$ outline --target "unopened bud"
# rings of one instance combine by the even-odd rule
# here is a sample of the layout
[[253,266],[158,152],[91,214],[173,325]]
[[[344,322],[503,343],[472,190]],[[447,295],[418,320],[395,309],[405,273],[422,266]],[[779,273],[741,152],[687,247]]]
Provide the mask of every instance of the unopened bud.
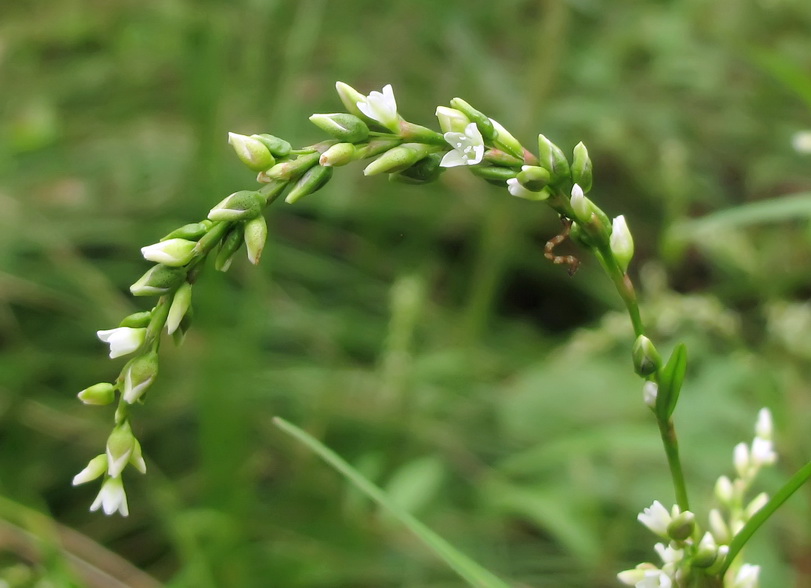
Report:
[[517,179],[520,184],[527,189],[533,192],[539,192],[545,188],[550,182],[550,174],[546,169],[536,166],[530,166],[524,165],[520,173],[517,174]]
[[228,234],[223,239],[214,261],[214,265],[215,269],[222,272],[226,272],[230,267],[234,256],[243,243],[244,237],[244,224],[241,223],[234,226]]
[[689,511],[685,511],[675,516],[669,524],[667,528],[667,533],[670,538],[677,541],[683,541],[690,537],[695,529],[695,514]]
[[255,191],[242,190],[234,193],[225,198],[210,211],[208,215],[209,219],[215,221],[230,221],[245,220],[256,217],[261,211],[266,201],[265,197]]
[[84,404],[100,406],[111,404],[115,398],[115,386],[109,383],[99,383],[85,389],[78,393],[78,397]]
[[185,282],[175,291],[169,310],[166,323],[167,332],[172,335],[179,326],[181,321],[188,311],[191,305],[192,293],[192,284]]
[[101,454],[90,460],[90,461],[85,468],[74,477],[72,483],[74,486],[82,484],[96,479],[103,475],[107,470],[108,462],[107,454]]
[[333,167],[315,166],[305,172],[292,188],[285,198],[285,202],[290,204],[294,203],[305,196],[314,193],[325,185],[331,178],[333,174]]
[[263,143],[273,155],[277,158],[287,157],[290,154],[292,147],[290,143],[278,137],[268,134],[255,134],[250,137]]
[[262,214],[255,218],[245,222],[244,237],[248,259],[254,265],[258,264],[267,239],[268,231],[266,220]]
[[584,193],[590,192],[592,185],[592,163],[589,157],[587,149],[581,141],[575,147],[573,151],[573,158],[571,168],[571,173],[572,181],[580,186]]
[[277,164],[265,172],[260,173],[258,180],[261,182],[268,182],[271,180],[292,180],[296,179],[315,165],[317,165],[321,155],[317,150],[313,152],[301,155],[295,159],[282,162]]
[[126,466],[132,453],[134,443],[135,439],[128,421],[124,421],[121,425],[116,426],[111,433],[107,440],[106,449],[106,454],[108,463],[107,470],[108,475],[112,477],[118,477]]
[[520,142],[499,123],[491,118],[490,120],[496,131],[496,135],[493,142],[496,147],[522,160],[524,156],[524,149]]
[[633,239],[623,215],[614,218],[612,225],[612,230],[610,238],[610,248],[617,264],[622,272],[625,273],[632,258],[634,253],[634,246]]
[[339,81],[340,82],[336,82],[336,90],[341,101],[344,105],[348,112],[356,116],[362,116],[363,114],[357,106],[357,103],[366,100],[366,96],[362,94],[349,85]]
[[367,166],[363,171],[364,175],[369,176],[376,175],[382,173],[395,173],[406,169],[411,166],[431,152],[432,148],[421,144],[410,143],[398,146],[389,150]]
[[546,189],[536,192],[529,190],[519,183],[518,178],[513,178],[506,181],[508,190],[511,195],[524,199],[534,201],[541,201],[547,199],[551,193]]
[[558,147],[542,134],[538,136],[539,154],[539,165],[549,171],[552,183],[556,183],[565,179],[570,179],[570,171],[569,164],[562,150]]
[[451,107],[462,112],[470,121],[475,123],[483,137],[487,141],[494,141],[497,132],[491,120],[481,112],[477,110],[464,100],[458,97],[453,99],[449,102]]
[[234,133],[228,133],[228,142],[234,149],[238,157],[246,166],[255,171],[259,171],[270,168],[276,161],[270,151],[264,143],[254,138],[247,136]]
[[336,167],[345,165],[354,160],[356,150],[354,144],[345,142],[336,144],[327,149],[320,157],[319,164],[324,167]]
[[179,267],[188,264],[194,257],[196,242],[180,238],[172,238],[141,248],[141,253],[146,260],[172,267]]
[[643,387],[643,400],[646,405],[651,408],[655,410],[658,394],[658,384],[653,381],[646,381]]
[[707,568],[714,564],[718,558],[719,553],[718,546],[714,538],[710,532],[706,532],[700,541],[696,552],[692,560],[692,566],[700,568]]
[[472,174],[487,180],[500,182],[503,186],[503,183],[511,179],[516,178],[518,171],[514,168],[494,166],[473,166],[469,168]]
[[160,240],[165,241],[176,238],[196,241],[206,234],[210,228],[212,224],[210,221],[204,221],[200,222],[187,224],[174,230]]
[[135,283],[130,288],[131,293],[135,296],[144,296],[161,295],[169,293],[185,280],[186,272],[183,268],[174,268],[161,264],[154,266],[149,270]]
[[471,121],[463,112],[454,108],[450,108],[442,106],[438,106],[436,110],[436,115],[438,119],[439,125],[443,133],[452,132],[463,132],[467,126]]
[[440,165],[442,155],[438,153],[432,153],[427,156],[408,168],[400,172],[396,173],[390,174],[389,178],[393,181],[398,181],[409,184],[423,184],[431,182],[437,179],[444,169]]
[[643,335],[637,337],[633,346],[632,353],[634,368],[637,374],[643,377],[646,377],[656,372],[661,366],[661,357],[650,339]]
[[331,114],[314,114],[308,118],[315,125],[335,138],[343,142],[354,143],[364,141],[368,138],[369,132],[369,128],[359,117],[346,113],[333,113]]
[[142,328],[147,327],[151,319],[152,315],[151,311],[143,311],[128,315],[119,323],[119,327]]
[[151,352],[131,360],[124,370],[124,383],[122,395],[123,400],[128,404],[132,404],[140,399],[155,379],[158,371],[158,357],[156,352]]

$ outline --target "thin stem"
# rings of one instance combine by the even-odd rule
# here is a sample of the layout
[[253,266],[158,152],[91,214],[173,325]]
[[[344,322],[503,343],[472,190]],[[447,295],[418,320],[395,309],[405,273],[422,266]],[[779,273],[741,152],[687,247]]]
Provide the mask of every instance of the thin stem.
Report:
[[682,511],[690,510],[685,480],[679,456],[678,443],[672,419],[658,422],[661,437],[667,458],[677,502]]

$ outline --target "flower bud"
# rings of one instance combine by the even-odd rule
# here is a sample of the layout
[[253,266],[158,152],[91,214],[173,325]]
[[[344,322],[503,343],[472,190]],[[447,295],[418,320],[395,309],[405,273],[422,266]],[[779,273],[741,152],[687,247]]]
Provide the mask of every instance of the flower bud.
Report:
[[185,281],[175,292],[168,313],[166,324],[168,334],[173,334],[177,329],[181,321],[191,306],[192,290],[192,285]]
[[477,126],[484,139],[488,141],[493,141],[497,132],[491,120],[482,113],[474,108],[464,100],[458,97],[453,99],[449,102],[451,107],[462,112],[470,121],[476,123]]
[[204,221],[200,222],[187,224],[174,230],[160,240],[165,241],[176,238],[196,241],[206,234],[210,228],[212,224],[210,221]]
[[637,337],[633,346],[632,353],[634,368],[637,374],[643,377],[646,377],[656,372],[661,366],[661,357],[648,337],[641,335]]
[[733,462],[737,473],[740,478],[745,480],[749,478],[749,470],[751,461],[750,459],[748,446],[744,443],[738,443],[734,449]]
[[100,491],[90,508],[91,512],[101,508],[108,515],[118,512],[125,517],[129,514],[126,495],[121,477],[107,477],[103,483]]
[[246,166],[255,171],[259,171],[267,169],[274,165],[275,160],[270,151],[264,143],[254,138],[247,136],[234,133],[228,133],[228,142],[234,149],[238,157]]
[[148,326],[151,320],[152,315],[151,311],[144,311],[140,312],[137,312],[127,316],[119,323],[119,327],[143,328]]
[[106,455],[108,464],[107,471],[108,475],[112,477],[118,477],[126,466],[132,453],[135,439],[128,421],[124,421],[123,423],[115,427],[108,438],[106,446]]
[[438,106],[436,110],[436,115],[438,119],[439,125],[443,133],[452,132],[463,132],[467,126],[471,121],[464,113],[459,110],[442,106]]
[[446,141],[444,135],[424,126],[415,124],[404,120],[400,120],[399,125],[399,136],[406,142],[430,144],[441,146],[444,148],[446,145]]
[[85,389],[78,393],[78,397],[84,404],[100,406],[111,404],[115,398],[115,386],[109,383],[99,383]]
[[252,264],[257,265],[259,261],[266,242],[268,232],[266,220],[262,214],[250,220],[245,223],[244,232],[244,240],[246,247],[248,259]]
[[575,214],[576,220],[584,224],[588,223],[592,215],[593,209],[593,205],[589,199],[585,197],[583,189],[576,183],[572,187],[570,204]]
[[708,516],[709,525],[712,533],[715,539],[718,543],[727,544],[731,540],[732,535],[727,525],[718,509],[711,509]]
[[259,182],[267,182],[271,180],[293,180],[299,177],[304,173],[315,165],[317,165],[321,155],[317,150],[313,152],[301,155],[295,159],[282,162],[277,164],[270,169],[259,174]]
[[524,165],[520,173],[517,174],[517,179],[520,184],[527,189],[533,192],[539,192],[545,188],[549,183],[550,179],[550,174],[546,169],[536,166],[528,166]]
[[367,166],[363,171],[364,175],[369,176],[376,175],[382,173],[395,173],[406,169],[411,166],[431,152],[432,147],[419,144],[409,143],[392,148]]
[[514,167],[523,166],[524,160],[515,157],[502,150],[496,149],[487,149],[484,154],[483,160],[496,166],[507,167]]
[[216,270],[223,272],[227,271],[230,267],[234,256],[242,245],[244,240],[244,224],[241,223],[234,226],[226,235],[221,242],[219,249],[215,258],[214,265]]
[[179,238],[172,238],[141,248],[142,255],[146,260],[172,267],[179,267],[188,264],[194,256],[196,244],[197,242]]
[[773,425],[771,413],[767,408],[763,408],[759,411],[755,429],[755,433],[756,437],[767,440],[771,440],[773,432]]
[[562,150],[558,147],[542,134],[538,136],[539,154],[539,165],[549,171],[552,183],[556,183],[565,179],[570,179],[570,171],[568,162]]
[[714,494],[721,504],[727,506],[731,505],[734,497],[734,489],[733,484],[727,476],[722,475],[718,479],[714,488]]
[[580,186],[585,194],[589,192],[592,186],[592,163],[589,157],[587,149],[581,141],[575,147],[573,151],[573,158],[571,168],[571,173],[572,181]]
[[633,240],[623,214],[614,218],[612,225],[612,230],[609,244],[614,258],[622,272],[626,273],[629,264],[634,254],[634,245]]
[[367,144],[356,147],[355,159],[359,160],[375,156],[386,152],[400,144],[402,141],[398,138],[379,138],[370,140]]
[[365,100],[366,96],[362,94],[347,84],[340,82],[336,82],[336,90],[341,101],[344,105],[348,112],[356,116],[362,116],[362,111],[357,107],[357,103]]
[[710,532],[706,532],[700,541],[695,555],[692,560],[692,566],[699,568],[709,568],[719,557],[718,546],[714,538]]
[[493,119],[489,119],[496,132],[495,138],[493,140],[494,145],[499,149],[504,151],[518,158],[523,160],[524,154],[524,149],[520,142],[499,123]]
[[394,173],[389,175],[390,181],[397,181],[408,184],[424,184],[436,180],[444,169],[440,165],[442,155],[438,153],[432,153],[408,168],[400,172]]
[[142,474],[146,473],[146,465],[143,457],[141,445],[137,439],[133,436],[133,446],[129,461],[129,463],[135,467]]
[[690,537],[695,529],[695,514],[689,511],[685,511],[675,516],[668,525],[667,530],[667,535],[672,539],[678,541],[683,541]]
[[156,352],[151,352],[131,360],[124,370],[124,382],[122,396],[123,400],[127,403],[132,404],[140,399],[155,379],[158,371],[158,357]]
[[278,137],[268,134],[256,134],[251,136],[251,138],[260,141],[266,146],[273,156],[279,158],[286,157],[290,154],[292,147],[290,143]]
[[535,201],[541,201],[547,199],[551,193],[546,189],[541,190],[543,191],[536,192],[529,190],[520,184],[518,178],[511,178],[506,181],[508,190],[511,195],[524,199]]
[[494,181],[498,181],[502,184],[507,181],[516,177],[518,173],[515,168],[492,166],[474,166],[469,169],[473,174],[484,179]]
[[[285,180],[276,180],[268,178],[264,180],[258,176],[257,181],[267,184],[258,189],[258,193],[265,199],[266,205],[272,203],[285,189],[289,185],[289,181]],[[260,173],[259,176],[264,175]]]
[[658,394],[658,384],[653,381],[646,381],[643,387],[643,400],[646,405],[650,408],[655,410]]
[[230,221],[245,220],[256,217],[261,211],[266,202],[265,197],[255,191],[250,191],[244,190],[233,193],[224,199],[209,212],[208,219],[215,221]]
[[308,118],[315,125],[335,138],[343,142],[352,143],[365,141],[368,137],[369,133],[369,127],[359,118],[351,114],[343,113],[335,113],[331,114],[314,114]]
[[149,270],[135,283],[130,288],[131,293],[135,296],[141,296],[162,295],[170,292],[174,289],[185,279],[186,271],[182,268],[174,268],[161,264],[154,266]]
[[354,144],[345,142],[333,145],[320,155],[319,165],[326,167],[336,167],[345,165],[354,160],[356,150]]
[[316,165],[305,172],[295,184],[285,198],[285,202],[289,204],[293,204],[303,197],[317,191],[325,185],[331,178],[333,174],[333,168],[320,166]]
[[108,464],[107,454],[101,454],[90,460],[86,467],[76,475],[74,477],[72,481],[72,485],[76,486],[96,479],[103,475],[107,470]]

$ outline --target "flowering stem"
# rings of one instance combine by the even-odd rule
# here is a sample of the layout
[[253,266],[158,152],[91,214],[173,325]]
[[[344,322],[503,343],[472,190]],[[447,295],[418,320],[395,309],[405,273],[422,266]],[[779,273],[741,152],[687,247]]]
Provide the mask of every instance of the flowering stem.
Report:
[[811,460],[794,474],[775,494],[769,501],[748,520],[742,529],[738,532],[730,543],[728,555],[720,572],[721,577],[726,572],[730,565],[746,543],[761,525],[766,522],[787,499],[791,496],[806,482],[811,478]]
[[672,419],[660,420],[658,422],[661,437],[667,458],[676,496],[676,501],[682,511],[690,510],[686,486],[679,455],[678,443]]

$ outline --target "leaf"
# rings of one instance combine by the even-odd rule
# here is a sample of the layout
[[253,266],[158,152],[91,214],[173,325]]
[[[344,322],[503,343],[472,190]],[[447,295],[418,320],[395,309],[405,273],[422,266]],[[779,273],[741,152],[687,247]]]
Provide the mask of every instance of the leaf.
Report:
[[363,476],[338,455],[313,437],[299,428],[283,419],[277,417],[272,420],[276,426],[308,447],[371,499],[387,510],[401,523],[419,538],[435,555],[446,563],[470,585],[479,588],[509,588],[509,585],[452,546],[445,540],[407,512],[403,510],[390,499],[386,493]]
[[665,421],[670,418],[675,409],[686,372],[687,358],[687,352],[685,344],[681,343],[675,348],[668,361],[660,373],[658,393],[656,405],[656,413],[660,421]]

